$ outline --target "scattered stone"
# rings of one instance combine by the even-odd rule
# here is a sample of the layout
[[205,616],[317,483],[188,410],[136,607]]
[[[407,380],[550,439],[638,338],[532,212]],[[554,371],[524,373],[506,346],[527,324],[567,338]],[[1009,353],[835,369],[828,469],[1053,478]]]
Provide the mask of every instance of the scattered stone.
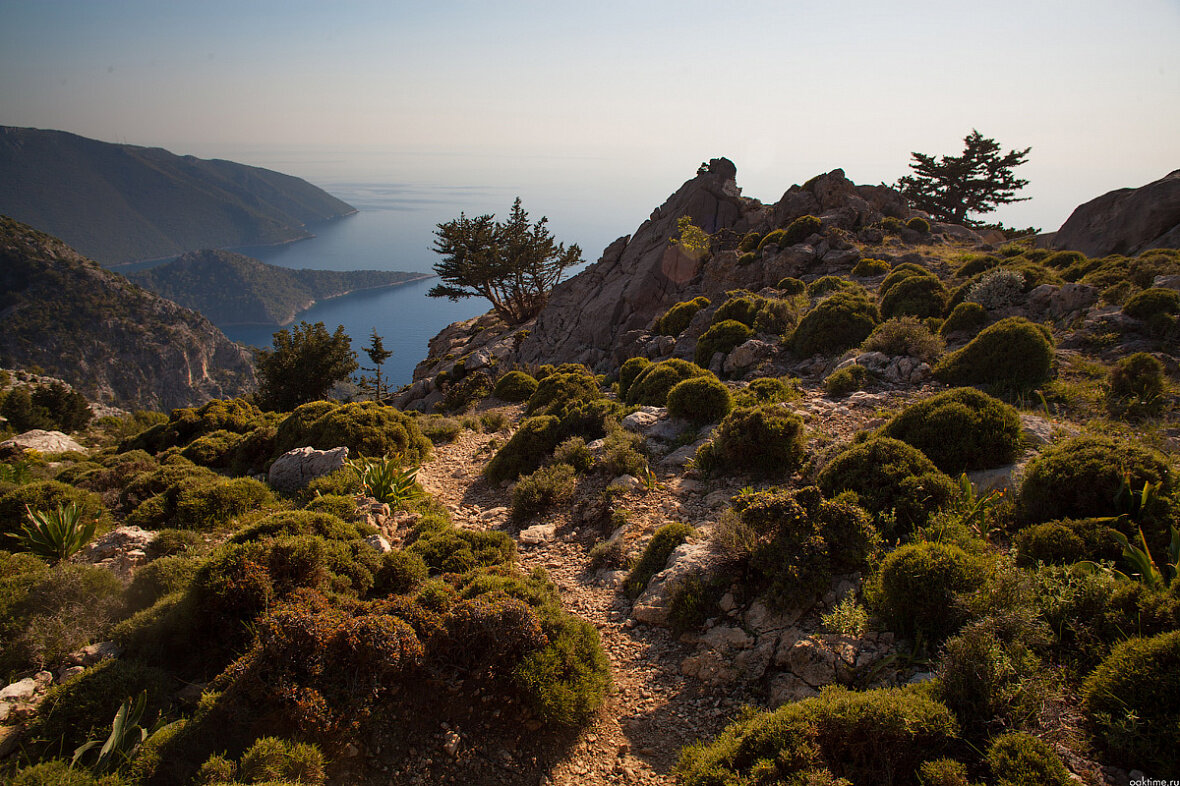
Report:
[[656,424],[665,410],[659,407],[655,407],[645,406],[623,418],[620,423],[625,428],[629,430],[642,433],[646,431]]
[[90,666],[103,660],[118,658],[123,653],[121,648],[116,642],[108,641],[89,645],[66,656],[66,661],[72,665]]
[[461,736],[453,730],[448,730],[444,735],[444,741],[443,746],[446,753],[453,757],[458,756],[459,747],[461,743]]
[[529,527],[521,531],[519,538],[520,542],[525,545],[536,545],[550,541],[555,537],[556,525],[552,523],[541,523]]
[[33,678],[26,678],[14,683],[13,683],[0,690],[0,702],[12,703],[28,701],[32,699],[37,689],[37,685]]
[[62,668],[59,672],[57,679],[59,683],[63,683],[83,673],[86,670],[84,666],[77,665]]
[[696,574],[706,581],[720,563],[720,557],[712,551],[707,540],[683,543],[672,552],[665,569],[652,578],[645,590],[635,602],[632,611],[632,617],[640,622],[659,625],[667,625],[668,606],[673,588],[691,574]]
[[282,492],[293,492],[305,487],[313,480],[338,470],[344,466],[349,454],[347,447],[340,447],[329,450],[317,450],[311,447],[301,447],[290,451],[276,459],[269,470],[268,479],[271,486]]
[[392,549],[390,543],[380,534],[375,534],[365,537],[365,543],[379,553],[389,553]]
[[643,487],[643,483],[637,478],[629,474],[624,474],[613,479],[607,486],[608,489],[621,489],[625,491],[632,491],[637,490]]

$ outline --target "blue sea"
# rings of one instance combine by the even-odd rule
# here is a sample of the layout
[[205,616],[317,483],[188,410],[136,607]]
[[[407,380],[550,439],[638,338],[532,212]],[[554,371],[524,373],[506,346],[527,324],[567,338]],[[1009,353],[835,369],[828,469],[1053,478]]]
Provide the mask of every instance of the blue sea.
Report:
[[[272,264],[291,268],[400,270],[430,273],[439,256],[431,250],[436,226],[465,212],[469,216],[489,213],[504,217],[518,194],[533,221],[546,214],[549,228],[559,242],[580,244],[586,264],[594,262],[613,239],[631,232],[680,182],[645,189],[628,177],[606,177],[602,163],[591,159],[535,159],[506,157],[396,154],[385,151],[279,151],[241,150],[217,155],[221,157],[302,177],[355,207],[357,214],[310,228],[316,237],[281,246],[234,249]],[[449,324],[484,313],[490,305],[478,297],[455,302],[425,295],[439,280],[435,278],[381,290],[362,292],[323,302],[296,317],[312,323],[322,321],[330,331],[343,324],[363,365],[368,364],[362,350],[374,328],[394,354],[382,368],[394,386],[410,382],[415,365],[426,356],[428,340]],[[232,340],[255,346],[270,347],[274,329],[252,327],[222,328]]]

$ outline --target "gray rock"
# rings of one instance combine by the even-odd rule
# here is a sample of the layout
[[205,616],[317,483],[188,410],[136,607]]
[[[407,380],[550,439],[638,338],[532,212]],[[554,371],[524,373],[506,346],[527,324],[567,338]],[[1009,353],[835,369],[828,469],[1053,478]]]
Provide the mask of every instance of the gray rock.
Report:
[[720,557],[712,551],[707,541],[701,540],[694,542],[686,542],[673,551],[664,570],[651,579],[647,587],[633,605],[632,616],[636,621],[658,625],[667,625],[668,606],[674,588],[689,575],[697,574],[704,580],[708,579],[720,563]]
[[663,468],[674,469],[683,467],[691,460],[695,457],[696,453],[703,441],[678,448],[659,461],[659,466]]
[[968,478],[977,494],[981,495],[996,491],[1013,491],[1019,487],[1018,478],[1019,474],[1023,468],[1024,464],[1010,464],[1001,467],[971,472],[967,473]]
[[1162,275],[1154,277],[1152,286],[1158,288],[1164,288],[1180,290],[1180,275]]
[[0,689],[0,702],[6,702],[11,703],[27,701],[31,700],[36,693],[37,685],[33,678],[26,678]]
[[0,450],[7,448],[21,451],[34,450],[44,453],[54,453],[71,451],[86,452],[86,448],[62,432],[34,429],[15,436],[0,443]]
[[628,474],[624,474],[613,479],[607,486],[608,489],[620,489],[624,491],[633,491],[642,488],[643,484],[639,479],[634,476]]
[[1077,207],[1055,235],[1052,242],[1053,248],[1076,250],[1092,257],[1120,254],[1131,256],[1150,248],[1180,246],[1180,169],[1158,180],[1138,188],[1116,189]]
[[665,417],[648,429],[648,436],[652,438],[666,442],[672,442],[678,439],[691,425],[684,419]]
[[641,433],[646,431],[656,424],[665,410],[659,407],[648,407],[646,406],[624,417],[620,423],[623,428],[633,431]]
[[393,550],[390,544],[381,534],[373,534],[365,537],[365,543],[379,553],[385,554]]
[[89,645],[66,656],[66,661],[72,665],[89,666],[104,660],[118,658],[122,653],[122,649],[115,641],[107,641]]
[[799,677],[791,673],[783,673],[775,676],[771,682],[769,694],[769,701],[772,708],[818,695],[818,691]]
[[556,525],[552,523],[540,523],[529,527],[521,531],[519,539],[522,544],[529,545],[536,545],[550,541],[555,537]]
[[348,447],[340,447],[329,450],[317,450],[311,447],[301,447],[290,451],[277,458],[269,470],[268,479],[271,486],[282,492],[296,491],[307,486],[313,480],[343,468],[348,457]]
[[725,359],[723,363],[723,371],[728,374],[756,366],[775,357],[778,350],[772,345],[764,341],[752,338],[733,349]]

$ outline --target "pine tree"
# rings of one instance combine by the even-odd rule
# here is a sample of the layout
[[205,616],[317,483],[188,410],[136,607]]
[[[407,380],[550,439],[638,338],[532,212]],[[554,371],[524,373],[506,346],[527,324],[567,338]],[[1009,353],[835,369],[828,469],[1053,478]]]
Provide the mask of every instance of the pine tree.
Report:
[[1013,150],[1001,156],[1000,145],[993,139],[985,138],[975,129],[964,140],[964,153],[960,156],[943,156],[937,161],[934,156],[913,152],[910,166],[914,173],[898,179],[897,187],[915,208],[925,211],[940,221],[971,226],[981,223],[967,217],[969,213],[990,213],[1000,205],[1029,199],[1015,197],[1015,193],[1029,182],[1014,176],[1011,169],[1024,163],[1031,147],[1020,151]]
[[259,406],[272,411],[289,411],[304,403],[325,398],[335,383],[348,378],[358,367],[350,339],[341,325],[330,335],[322,321],[312,324],[302,321],[296,328],[281,330],[273,334],[273,349],[257,351],[256,366],[259,377]]
[[361,370],[375,372],[374,378],[362,377],[360,381],[362,388],[372,392],[374,401],[382,401],[388,391],[387,386],[382,384],[381,365],[392,356],[393,352],[384,348],[382,338],[378,335],[374,326],[371,333],[370,343],[364,350],[374,367],[363,367]]

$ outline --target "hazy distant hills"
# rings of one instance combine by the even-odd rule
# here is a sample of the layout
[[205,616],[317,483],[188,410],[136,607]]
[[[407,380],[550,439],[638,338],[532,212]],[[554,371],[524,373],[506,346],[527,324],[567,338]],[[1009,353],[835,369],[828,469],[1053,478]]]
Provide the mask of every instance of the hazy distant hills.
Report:
[[281,326],[290,323],[296,315],[318,301],[360,290],[394,285],[427,277],[422,273],[371,270],[343,271],[292,269],[269,265],[247,256],[226,251],[203,250],[188,253],[171,262],[127,275],[130,280],[170,300],[198,311],[220,326],[252,324]]
[[65,132],[0,126],[0,212],[58,237],[83,254],[107,265],[176,256],[194,249],[274,244],[311,236],[305,225],[355,213],[355,208],[299,178],[232,162],[174,155],[167,150],[101,142]]
[[149,292],[84,257],[59,240],[0,215],[0,367],[37,370],[68,381],[92,399],[129,408],[165,409],[243,394],[256,386],[250,353],[231,341],[204,316]]

